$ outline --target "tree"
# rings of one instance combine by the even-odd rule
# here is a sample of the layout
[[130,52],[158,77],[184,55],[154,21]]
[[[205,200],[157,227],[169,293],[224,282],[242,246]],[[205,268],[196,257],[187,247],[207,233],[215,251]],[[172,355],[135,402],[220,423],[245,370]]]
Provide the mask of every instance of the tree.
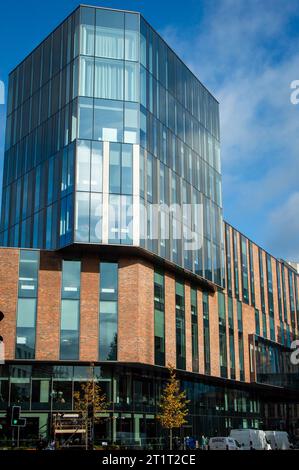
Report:
[[169,374],[169,378],[165,387],[162,393],[159,406],[160,410],[157,417],[163,427],[169,430],[170,451],[172,448],[172,433],[174,428],[178,428],[187,422],[185,418],[188,414],[188,410],[187,405],[189,402],[186,397],[186,392],[180,390],[180,384],[175,372],[173,366],[169,365],[168,368]]
[[74,392],[74,409],[79,411],[84,419],[87,419],[89,406],[92,405],[93,409],[93,419],[97,421],[100,419],[96,414],[105,410],[108,406],[106,396],[103,392],[99,384],[92,379],[88,380],[88,381],[81,384],[81,390]]

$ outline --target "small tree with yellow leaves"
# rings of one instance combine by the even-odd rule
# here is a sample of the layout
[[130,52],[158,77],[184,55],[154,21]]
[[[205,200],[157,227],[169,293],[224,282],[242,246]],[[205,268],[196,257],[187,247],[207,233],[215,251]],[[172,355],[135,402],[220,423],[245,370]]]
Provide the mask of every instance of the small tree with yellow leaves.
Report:
[[174,428],[179,428],[188,421],[185,419],[188,414],[188,409],[187,405],[189,402],[186,397],[186,392],[180,390],[180,384],[173,367],[174,366],[168,365],[169,374],[169,378],[165,387],[163,390],[159,406],[160,410],[157,417],[163,427],[169,430],[169,438],[170,450],[172,450],[172,436]]
[[87,420],[88,412],[88,408],[91,404],[93,408],[94,420],[99,422],[100,418],[96,416],[96,413],[103,412],[108,406],[106,396],[103,392],[99,384],[92,379],[88,380],[88,381],[81,384],[81,390],[74,392],[74,409],[80,412],[83,418],[83,419]]
[[[86,382],[81,384],[81,390],[74,392],[74,409],[79,411],[83,419],[86,424],[86,448],[87,450],[89,445],[92,450],[93,448],[94,430],[94,426],[95,422],[99,422],[101,418],[95,414],[105,411],[104,410],[108,407],[108,405],[105,394],[103,393],[101,388],[99,384],[94,380],[93,373],[91,378]],[[91,425],[91,434],[88,433],[88,423],[92,424]],[[90,417],[90,408],[92,412],[92,417]],[[92,374],[92,368],[91,371]]]

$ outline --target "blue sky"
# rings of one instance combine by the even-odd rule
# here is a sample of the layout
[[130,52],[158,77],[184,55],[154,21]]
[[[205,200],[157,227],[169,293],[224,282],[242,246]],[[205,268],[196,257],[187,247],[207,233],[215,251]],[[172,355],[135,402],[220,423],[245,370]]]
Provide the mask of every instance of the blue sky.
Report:
[[[290,103],[290,83],[299,78],[299,5],[297,0],[188,0],[107,1],[100,0],[86,3],[140,11],[152,25],[166,40],[211,91],[220,102],[224,213],[225,219],[274,255],[299,262],[299,107]],[[30,0],[22,1],[1,3],[0,30],[1,51],[0,68],[0,79],[6,83],[9,71],[27,54],[66,16],[77,6],[78,2],[71,0]],[[0,168],[2,172],[5,107],[0,104]]]

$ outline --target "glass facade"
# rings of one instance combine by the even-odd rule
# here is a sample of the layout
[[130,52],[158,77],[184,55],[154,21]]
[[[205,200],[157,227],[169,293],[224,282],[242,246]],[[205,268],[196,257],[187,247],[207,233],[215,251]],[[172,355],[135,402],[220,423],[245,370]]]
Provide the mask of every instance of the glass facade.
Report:
[[218,103],[152,28],[136,13],[81,6],[70,16],[10,74],[0,239],[1,245],[55,249],[74,243],[131,244],[141,246],[219,285],[224,285],[224,241],[223,237]]
[[[103,440],[111,444],[157,449],[161,449],[167,445],[168,439],[167,433],[163,432],[156,417],[161,393],[167,374],[162,370],[123,366],[114,364],[101,364],[94,367],[94,378],[106,395],[109,405],[95,426],[95,444],[100,444]],[[45,437],[51,426],[51,413],[64,412],[68,413],[74,410],[74,394],[90,377],[90,366],[78,366],[64,363],[58,364],[16,364],[0,366],[0,383],[3,399],[0,403],[0,421],[2,425],[2,439],[11,439],[11,429],[6,426],[5,421],[6,409],[8,405],[19,404],[22,408],[22,416],[27,417],[27,428],[20,428],[20,438],[23,445],[32,447],[41,434]],[[261,398],[251,389],[234,385],[214,383],[210,380],[198,380],[195,375],[186,376],[179,374],[181,385],[190,400],[188,422],[181,435],[192,435],[198,440],[202,434],[210,436],[214,434],[216,429],[219,435],[226,435],[231,428],[241,428],[244,424],[250,428],[259,428],[264,417],[263,404],[268,398]]]

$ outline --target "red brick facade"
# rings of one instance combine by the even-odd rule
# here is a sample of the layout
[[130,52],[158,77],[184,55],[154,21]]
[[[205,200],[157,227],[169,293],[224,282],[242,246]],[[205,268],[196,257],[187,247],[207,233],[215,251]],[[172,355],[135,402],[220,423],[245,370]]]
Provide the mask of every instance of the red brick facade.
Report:
[[[118,361],[123,362],[136,362],[154,365],[154,265],[140,257],[119,257],[118,304]],[[36,359],[42,361],[59,361],[61,292],[61,274],[63,255],[57,252],[42,251],[40,257],[40,267],[38,279],[38,294],[36,332]],[[81,258],[80,335],[80,361],[93,362],[98,360],[99,340],[99,272],[100,258],[92,254],[84,254]],[[18,275],[19,249],[11,249],[1,248],[0,253],[0,308],[6,316],[1,323],[1,334],[4,338],[6,359],[15,359],[15,340],[18,293]],[[199,373],[204,374],[204,345],[203,334],[202,283],[185,277],[185,325],[186,347],[186,371],[192,371],[191,287],[197,287],[199,367]],[[255,292],[255,306],[250,304],[250,275],[248,271],[249,287],[249,304],[242,303],[243,320],[244,362],[245,381],[250,381],[250,360],[248,335],[256,331],[255,308],[259,311],[260,325],[262,330],[261,295],[259,277],[259,266],[258,247],[252,243],[253,251],[254,282]],[[165,364],[176,365],[176,339],[175,274],[165,268]],[[219,351],[219,317],[217,292],[209,293],[210,356],[212,376],[220,376]],[[236,379],[240,380],[237,308],[237,300],[234,295],[235,288],[233,262],[232,263],[232,282],[234,321],[235,371]],[[274,295],[275,333],[279,331],[280,321],[278,310],[276,260],[271,257]],[[263,251],[263,263],[265,283],[265,299],[268,336],[270,329],[268,309],[267,276],[266,256]],[[229,341],[228,305],[226,294],[227,366],[229,379],[231,364]],[[242,284],[240,254],[240,235],[237,231],[238,264],[240,301],[242,297]],[[231,253],[233,258],[232,228],[229,227]],[[291,325],[289,302],[287,302],[287,312],[289,324]],[[286,281],[286,291],[288,296],[289,287]],[[294,277],[298,284],[298,276]]]

